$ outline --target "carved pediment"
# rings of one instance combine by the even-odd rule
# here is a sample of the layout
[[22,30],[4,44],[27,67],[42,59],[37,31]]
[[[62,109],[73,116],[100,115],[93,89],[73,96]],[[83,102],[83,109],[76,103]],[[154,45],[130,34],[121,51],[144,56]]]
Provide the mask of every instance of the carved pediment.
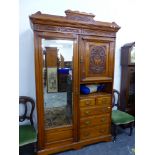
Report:
[[91,13],[88,13],[76,11],[67,10],[65,11],[66,17],[67,18],[73,20],[82,21],[91,22],[95,22],[93,18],[95,17],[95,15]]
[[39,11],[34,14],[33,13],[30,17],[31,25],[32,29],[36,30],[36,26],[37,27],[37,31],[41,26],[41,28],[47,25],[48,27],[48,29],[54,29],[52,28],[53,26],[58,27],[56,26],[61,27],[66,27],[67,32],[70,28],[77,29],[77,28],[81,30],[82,29],[84,33],[88,33],[85,31],[89,31],[90,28],[93,33],[95,29],[97,31],[94,33],[98,33],[99,31],[99,36],[101,33],[110,32],[116,32],[118,31],[120,27],[115,23],[114,22],[110,23],[106,22],[95,21],[94,16],[95,18],[95,15],[91,13],[80,12],[78,11],[66,10],[65,12],[66,16],[61,16],[46,14],[42,13]]

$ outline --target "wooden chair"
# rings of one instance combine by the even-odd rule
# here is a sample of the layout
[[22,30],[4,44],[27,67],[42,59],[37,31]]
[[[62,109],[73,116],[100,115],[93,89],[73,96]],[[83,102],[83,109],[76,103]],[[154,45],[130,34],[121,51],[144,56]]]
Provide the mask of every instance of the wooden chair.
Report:
[[114,141],[116,140],[117,132],[117,126],[122,125],[128,125],[130,127],[130,131],[129,136],[133,135],[132,134],[133,125],[135,120],[134,116],[131,115],[118,109],[118,108],[120,104],[120,95],[119,91],[118,91],[114,89],[113,92],[113,107],[116,106],[117,108],[117,110],[112,110],[112,119],[113,131],[114,129],[113,133]]
[[[20,96],[19,98],[19,102],[20,106],[22,103],[24,108],[23,107],[24,113],[20,116],[19,117],[19,121],[22,122],[26,120],[30,120],[28,122],[30,121],[30,123],[25,125],[19,125],[19,149],[20,155],[21,155],[24,150],[29,147],[29,149],[31,145],[32,147],[34,152],[33,155],[36,151],[36,148],[37,136],[34,126],[33,119],[32,117],[35,106],[35,103],[33,99],[29,97],[25,96]],[[32,107],[30,109],[30,113],[29,111],[29,107]],[[29,104],[30,102],[31,106],[29,106]]]

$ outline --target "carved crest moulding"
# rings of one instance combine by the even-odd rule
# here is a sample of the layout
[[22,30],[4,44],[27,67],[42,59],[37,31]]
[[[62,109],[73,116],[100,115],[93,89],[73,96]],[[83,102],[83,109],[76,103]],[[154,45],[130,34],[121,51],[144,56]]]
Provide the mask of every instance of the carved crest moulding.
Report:
[[66,10],[65,12],[66,14],[66,18],[68,19],[80,21],[93,22],[95,22],[93,18],[95,17],[95,15],[90,13],[81,12],[77,11]]
[[40,25],[36,24],[35,26],[34,24],[34,30],[41,31],[48,31],[52,32],[50,31],[57,32],[67,32],[80,34],[81,32],[81,30],[80,29],[63,27],[49,26],[51,25],[46,26],[48,25]]
[[108,32],[99,31],[95,31],[95,32],[88,29],[79,29],[75,28],[65,27],[52,26],[48,25],[48,26],[36,24],[36,25],[33,26],[33,29],[37,31],[43,31],[52,32],[56,32],[71,33],[89,35],[95,35],[109,37],[116,37],[116,34]]

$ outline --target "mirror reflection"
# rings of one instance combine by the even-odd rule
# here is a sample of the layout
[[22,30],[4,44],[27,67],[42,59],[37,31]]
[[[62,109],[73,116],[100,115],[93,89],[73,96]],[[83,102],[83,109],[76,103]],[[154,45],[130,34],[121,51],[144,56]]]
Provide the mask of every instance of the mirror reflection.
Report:
[[44,112],[45,124],[45,128],[50,128],[71,124],[72,122],[72,106],[73,102],[72,95],[72,83],[73,61],[73,41],[67,40],[48,40],[42,39],[43,64],[43,69],[44,101]]

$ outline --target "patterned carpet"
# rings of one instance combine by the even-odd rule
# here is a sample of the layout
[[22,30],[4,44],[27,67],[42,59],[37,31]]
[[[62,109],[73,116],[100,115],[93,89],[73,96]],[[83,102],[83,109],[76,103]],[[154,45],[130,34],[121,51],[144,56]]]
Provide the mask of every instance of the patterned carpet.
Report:
[[51,108],[45,108],[45,126],[46,130],[48,128],[60,126],[64,125],[68,125],[71,124],[71,119],[68,115],[68,111],[67,111],[66,107],[55,107]]

